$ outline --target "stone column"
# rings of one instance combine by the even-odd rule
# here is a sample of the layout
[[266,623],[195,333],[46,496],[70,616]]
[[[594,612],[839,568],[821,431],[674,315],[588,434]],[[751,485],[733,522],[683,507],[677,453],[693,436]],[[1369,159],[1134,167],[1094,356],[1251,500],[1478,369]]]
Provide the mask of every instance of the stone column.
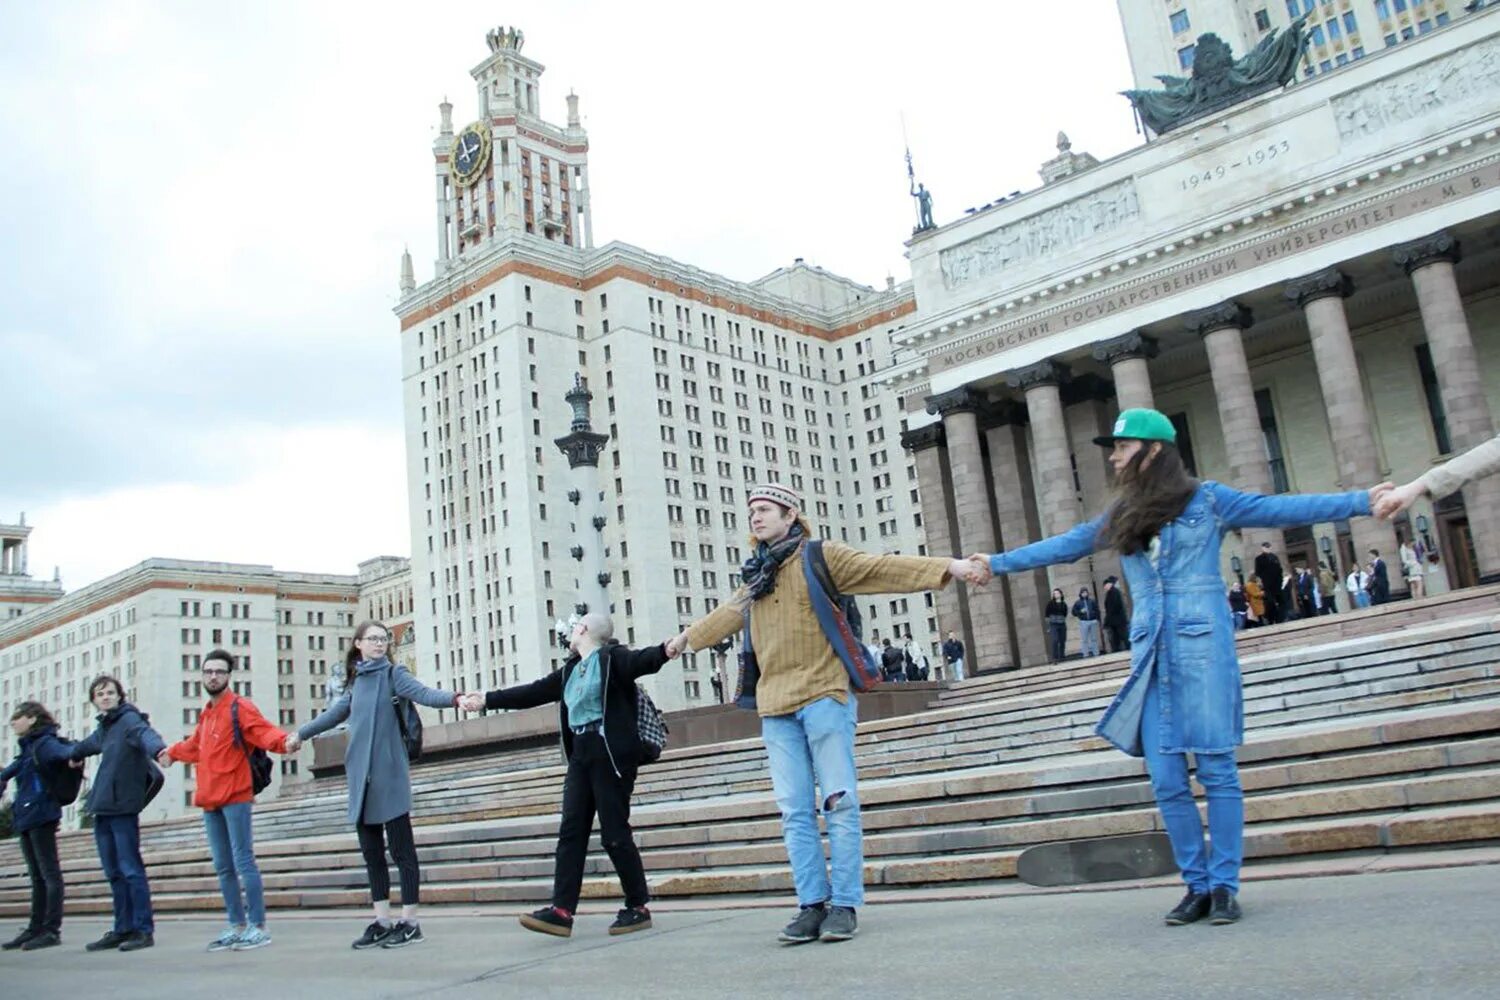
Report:
[[[1115,395],[1115,388],[1105,379],[1092,375],[1082,375],[1073,379],[1064,389],[1065,416],[1081,500],[1082,518],[1092,518],[1104,512],[1111,499],[1112,472],[1108,463],[1109,450],[1094,443],[1094,438],[1110,434],[1115,416],[1108,401]],[[1118,554],[1112,548],[1099,551],[1089,560],[1090,584],[1097,600],[1104,578],[1113,575],[1121,578],[1122,572]],[[1067,595],[1070,604],[1078,597],[1075,591]]]
[[[1453,270],[1460,256],[1460,244],[1450,233],[1440,232],[1393,249],[1394,260],[1405,268],[1413,283],[1443,403],[1452,451],[1460,454],[1494,436],[1495,431],[1471,335]],[[1492,476],[1472,481],[1462,492],[1481,579],[1487,583],[1500,579],[1500,477]]]
[[[1006,374],[1009,385],[1023,391],[1029,415],[1031,434],[1031,454],[1037,486],[1039,515],[1044,536],[1048,537],[1065,532],[1084,520],[1075,482],[1070,445],[1061,402],[1060,385],[1070,374],[1066,365],[1048,360]],[[1085,562],[1048,567],[1049,588],[1060,588],[1064,594],[1075,593],[1090,580]]]
[[[1042,538],[1033,475],[1027,448],[1026,409],[1017,402],[996,408],[991,415],[995,425],[986,429],[986,441],[989,449],[992,490],[1002,546],[1008,551]],[[1046,570],[1037,570],[1014,575],[992,582],[990,586],[1004,586],[1009,597],[1020,667],[1047,664],[1047,646],[1042,611],[1047,599],[1049,587]]]
[[[1352,280],[1336,269],[1330,269],[1289,282],[1284,294],[1303,309],[1309,331],[1314,360],[1327,413],[1340,488],[1347,490],[1365,489],[1381,481],[1372,420],[1367,406],[1343,301],[1353,290]],[[1391,523],[1370,518],[1355,518],[1349,522],[1356,555],[1362,562],[1368,561],[1368,549],[1376,548],[1387,565],[1393,595],[1407,590],[1397,555],[1397,540]]]
[[[918,487],[928,554],[932,556],[954,557],[957,550],[957,534],[953,526],[951,487],[945,471],[944,427],[940,422],[902,432],[901,446],[913,452],[918,470]],[[968,651],[974,648],[970,632],[965,588],[958,584],[949,584],[934,594],[940,635],[950,630],[958,633]]]
[[[996,552],[1000,547],[990,500],[990,483],[980,436],[977,411],[984,405],[983,395],[967,386],[927,398],[927,412],[942,416],[948,452],[958,555]],[[969,622],[973,644],[969,646],[974,671],[1014,669],[1016,663],[1010,633],[1009,605],[1004,587],[991,585],[968,592]]]
[[[1252,311],[1238,302],[1228,301],[1187,315],[1187,328],[1201,337],[1208,357],[1229,469],[1228,484],[1239,490],[1267,494],[1274,492],[1254,390],[1243,341],[1243,332],[1253,324]],[[1285,570],[1287,559],[1282,531],[1273,529],[1245,529],[1239,546],[1231,554],[1241,557],[1247,577],[1263,542],[1270,541]]]
[[1158,354],[1157,340],[1138,331],[1134,331],[1099,344],[1093,348],[1093,357],[1110,365],[1118,404],[1121,410],[1136,408],[1154,408],[1154,399],[1148,371],[1148,361]]

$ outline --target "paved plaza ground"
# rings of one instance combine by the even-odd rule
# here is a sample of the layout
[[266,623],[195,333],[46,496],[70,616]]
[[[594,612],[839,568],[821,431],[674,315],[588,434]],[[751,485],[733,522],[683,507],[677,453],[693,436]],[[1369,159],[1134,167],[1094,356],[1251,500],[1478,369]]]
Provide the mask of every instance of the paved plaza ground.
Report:
[[604,933],[612,915],[596,908],[582,917],[571,941],[549,938],[520,929],[511,910],[482,915],[433,909],[423,919],[426,942],[401,951],[352,952],[347,944],[362,928],[361,914],[273,916],[274,945],[256,952],[207,954],[202,949],[218,925],[203,919],[164,919],[153,950],[132,954],[82,952],[82,945],[105,929],[101,920],[68,920],[63,948],[0,956],[2,994],[14,998],[240,998],[507,997],[658,998],[846,996],[850,997],[1201,998],[1490,998],[1500,995],[1500,962],[1494,940],[1500,913],[1500,864],[1474,867],[1254,882],[1242,894],[1247,917],[1239,926],[1167,928],[1158,919],[1177,900],[1177,890],[1161,888],[871,906],[863,910],[861,934],[849,944],[782,947],[773,936],[789,912],[769,909],[661,910],[652,931],[614,939]]

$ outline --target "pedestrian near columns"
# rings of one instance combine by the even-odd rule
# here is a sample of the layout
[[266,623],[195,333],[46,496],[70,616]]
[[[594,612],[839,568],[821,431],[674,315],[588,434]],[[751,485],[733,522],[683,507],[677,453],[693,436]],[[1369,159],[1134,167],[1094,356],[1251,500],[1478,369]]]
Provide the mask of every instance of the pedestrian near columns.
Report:
[[955,632],[950,630],[941,646],[945,664],[949,673],[948,679],[956,681],[964,679],[964,659],[965,649],[963,644],[957,637]]
[[1049,663],[1060,663],[1066,656],[1067,625],[1069,609],[1063,590],[1054,587],[1051,597],[1044,610],[1045,625],[1048,635]]
[[1264,612],[1261,616],[1264,624],[1278,624],[1284,622],[1290,615],[1290,608],[1283,591],[1283,567],[1270,542],[1262,542],[1261,551],[1254,559],[1254,574],[1259,580],[1263,593]]
[[635,651],[614,642],[611,616],[591,611],[574,622],[569,637],[570,655],[561,668],[532,683],[463,696],[465,709],[523,709],[551,703],[558,704],[559,736],[566,764],[551,904],[519,918],[528,930],[570,938],[580,896],[589,841],[597,813],[602,843],[621,883],[625,902],[608,931],[615,936],[651,928],[650,897],[643,863],[630,826],[630,801],[643,752],[638,730],[636,680],[658,672],[669,658],[665,643]]
[[[456,709],[460,707],[456,693],[427,687],[388,657],[390,631],[379,621],[365,621],[356,628],[343,665],[345,688],[337,701],[287,740],[287,752],[296,752],[301,743],[347,720],[348,730],[344,763],[349,797],[348,821],[355,826],[366,868],[375,919],[352,945],[357,951],[375,947],[397,948],[422,942],[423,936],[418,920],[420,871],[410,818],[411,790],[408,756],[401,731],[396,698],[433,708]],[[385,855],[387,846],[399,869],[402,907],[399,922],[392,919],[389,899],[390,881]]]
[[1100,609],[1090,590],[1085,587],[1080,590],[1077,601],[1073,604],[1072,615],[1079,620],[1081,656],[1087,658],[1098,656],[1100,652]]
[[[1364,491],[1329,495],[1265,496],[1241,492],[1213,481],[1199,482],[1186,474],[1171,421],[1156,410],[1134,409],[1121,412],[1111,435],[1095,439],[1109,449],[1118,492],[1107,511],[1063,534],[989,558],[993,573],[1012,573],[1078,560],[1107,545],[1118,550],[1134,601],[1131,674],[1095,729],[1098,734],[1129,755],[1143,757],[1187,892],[1165,918],[1168,924],[1184,924],[1208,917],[1219,925],[1237,922],[1244,808],[1234,749],[1243,741],[1243,700],[1231,619],[1218,562],[1224,535],[1237,528],[1294,526],[1366,515],[1389,483]],[[1205,846],[1203,828],[1189,782],[1188,753],[1193,755],[1197,778],[1206,791],[1210,845]]]
[[285,754],[287,734],[269,723],[250,699],[232,691],[231,675],[236,666],[233,656],[225,649],[212,649],[201,663],[202,686],[209,698],[190,737],[164,749],[157,762],[168,768],[175,760],[196,766],[193,803],[203,810],[203,822],[229,926],[208,944],[209,952],[254,950],[271,944],[271,936],[267,931],[262,877],[254,854],[252,816],[254,796],[251,756],[253,749]]
[[[857,910],[864,900],[862,831],[854,755],[857,704],[847,668],[815,613],[803,565],[805,544],[816,536],[802,512],[802,496],[780,483],[756,485],[748,494],[751,556],[740,571],[744,585],[727,601],[672,640],[668,654],[706,648],[738,632],[747,631],[760,675],[745,674],[743,688],[761,716],[762,734],[799,905],[797,917],[780,932],[779,940],[787,944],[848,941],[857,932]],[[978,583],[988,579],[988,569],[975,561],[898,555],[870,555],[830,541],[821,547],[831,581],[841,595],[903,593],[942,588],[951,577]],[[820,814],[827,826],[831,863],[826,861],[818,828]]]
[[11,809],[11,822],[21,847],[31,887],[29,924],[14,938],[3,945],[4,950],[38,950],[59,945],[63,912],[64,882],[57,850],[57,834],[63,807],[51,790],[48,775],[68,766],[68,746],[58,737],[56,721],[44,706],[34,701],[22,701],[13,712],[9,724],[19,741],[17,758],[0,772],[0,798],[11,781],[17,789]]
[[148,878],[140,850],[139,815],[161,787],[162,775],[153,762],[167,744],[149,724],[149,718],[128,702],[118,678],[101,674],[90,683],[89,698],[99,713],[95,732],[69,749],[73,765],[82,768],[86,757],[97,755],[101,758],[84,802],[94,817],[94,837],[103,871],[110,884],[114,921],[111,931],[85,946],[87,951],[116,950],[131,952],[154,946],[154,918]]
[[1116,653],[1130,649],[1129,632],[1129,616],[1117,577],[1111,575],[1104,580],[1103,621],[1105,631],[1108,636],[1111,653]]
[[1321,597],[1321,614],[1336,614],[1338,610],[1337,605],[1337,598],[1339,587],[1338,578],[1331,563],[1320,563],[1317,576],[1319,592]]

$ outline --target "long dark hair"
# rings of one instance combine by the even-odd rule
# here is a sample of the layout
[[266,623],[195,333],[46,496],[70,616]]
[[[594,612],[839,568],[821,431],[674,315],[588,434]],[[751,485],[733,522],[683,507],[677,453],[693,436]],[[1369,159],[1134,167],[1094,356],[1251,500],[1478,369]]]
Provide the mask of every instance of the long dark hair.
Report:
[[[1199,482],[1188,474],[1176,445],[1165,442],[1142,442],[1142,446],[1118,475],[1116,497],[1109,511],[1104,531],[1107,542],[1124,556],[1144,550],[1165,525],[1181,513],[1198,487]],[[1146,460],[1153,444],[1161,445],[1155,456],[1147,465]]]
[[[366,632],[373,628],[378,628],[385,632],[389,640],[394,641],[391,631],[384,623],[374,620],[368,620],[361,623],[356,629],[353,637],[345,656],[345,672],[344,681],[346,688],[354,682],[356,664],[360,661],[360,655],[357,643],[363,637]],[[386,654],[387,658],[391,658],[391,648],[388,642]]]
[[39,726],[57,726],[56,720],[43,705],[35,701],[24,701],[17,705],[11,716],[11,721],[24,716],[33,719],[33,729]]

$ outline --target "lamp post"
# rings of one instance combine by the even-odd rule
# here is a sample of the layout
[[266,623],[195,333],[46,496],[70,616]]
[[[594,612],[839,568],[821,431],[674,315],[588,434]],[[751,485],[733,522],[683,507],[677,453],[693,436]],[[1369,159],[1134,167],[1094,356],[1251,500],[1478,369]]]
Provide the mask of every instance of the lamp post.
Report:
[[1333,560],[1332,561],[1333,541],[1328,536],[1324,535],[1319,538],[1319,547],[1330,570],[1334,569]]
[[1240,584],[1243,586],[1244,582],[1243,567],[1243,563],[1241,559],[1238,555],[1231,556],[1230,565]]

